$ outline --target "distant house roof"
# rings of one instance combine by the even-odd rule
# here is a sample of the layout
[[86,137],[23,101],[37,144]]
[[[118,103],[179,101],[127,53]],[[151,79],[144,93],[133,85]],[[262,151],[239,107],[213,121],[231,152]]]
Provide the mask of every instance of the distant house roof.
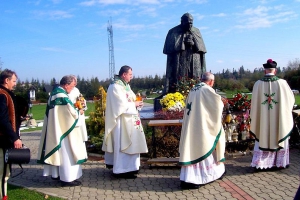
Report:
[[56,84],[54,85],[44,85],[43,91],[49,94],[50,93],[52,92],[53,88],[57,87],[59,85]]

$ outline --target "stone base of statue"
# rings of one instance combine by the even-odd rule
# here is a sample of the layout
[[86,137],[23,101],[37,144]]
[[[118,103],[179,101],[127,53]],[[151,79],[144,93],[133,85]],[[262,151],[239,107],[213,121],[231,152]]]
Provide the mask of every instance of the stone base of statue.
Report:
[[154,112],[156,112],[162,110],[162,105],[161,107],[160,101],[163,97],[165,94],[163,94],[159,96],[154,99]]

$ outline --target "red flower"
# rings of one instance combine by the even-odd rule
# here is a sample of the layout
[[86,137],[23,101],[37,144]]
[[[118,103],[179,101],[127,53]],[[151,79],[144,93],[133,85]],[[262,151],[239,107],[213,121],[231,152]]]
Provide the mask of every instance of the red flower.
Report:
[[140,125],[140,120],[137,120],[136,123],[136,125]]
[[268,63],[272,63],[274,61],[272,59],[268,59],[267,61]]

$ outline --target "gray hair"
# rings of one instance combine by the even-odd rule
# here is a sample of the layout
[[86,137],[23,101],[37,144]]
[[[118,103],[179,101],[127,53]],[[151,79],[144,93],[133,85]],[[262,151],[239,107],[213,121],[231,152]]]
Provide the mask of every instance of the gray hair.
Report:
[[6,69],[2,71],[0,75],[0,84],[4,84],[6,78],[9,78],[7,79],[11,80],[13,75],[17,76],[15,77],[18,78],[17,74],[15,74],[17,73],[13,71],[8,69]]
[[66,85],[70,85],[73,81],[76,81],[75,77],[72,75],[67,75],[63,77],[62,78],[60,81],[60,85],[62,86]]
[[211,80],[214,80],[214,75],[213,74],[209,72],[206,72],[202,74],[201,81],[204,82]]
[[264,69],[266,73],[275,73],[276,69],[277,68],[266,68]]

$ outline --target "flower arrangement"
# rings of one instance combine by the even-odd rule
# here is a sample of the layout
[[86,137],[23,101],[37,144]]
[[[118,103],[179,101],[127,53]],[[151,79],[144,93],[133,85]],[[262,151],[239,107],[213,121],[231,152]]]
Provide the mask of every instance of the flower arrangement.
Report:
[[233,99],[229,99],[228,102],[232,109],[235,110],[249,110],[251,107],[251,101],[252,100],[248,99],[248,95],[240,93],[237,93],[237,94],[233,96],[235,97]]
[[74,105],[76,108],[80,110],[80,109],[84,109],[86,107],[86,103],[85,99],[81,93],[79,96],[79,97],[76,98],[76,101]]
[[200,82],[200,80],[201,79],[197,78],[181,77],[178,82],[178,84],[176,84],[176,91],[181,93],[184,97],[188,97],[187,96],[191,88],[193,88],[196,84]]
[[160,101],[160,103],[162,106],[162,110],[165,111],[182,111],[185,106],[185,101],[184,103],[185,98],[181,93],[177,92],[175,93],[169,93],[163,97]]

